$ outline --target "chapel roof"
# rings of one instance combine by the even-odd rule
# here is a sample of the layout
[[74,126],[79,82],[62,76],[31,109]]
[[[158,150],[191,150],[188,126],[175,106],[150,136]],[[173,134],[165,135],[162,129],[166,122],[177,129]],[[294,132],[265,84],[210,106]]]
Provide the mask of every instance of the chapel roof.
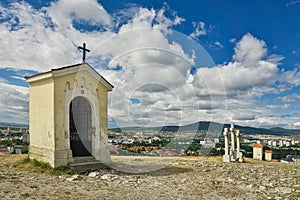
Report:
[[108,84],[109,87],[114,88],[114,86],[110,83],[101,75],[92,67],[87,63],[86,62],[82,62],[82,63],[75,64],[73,65],[65,66],[58,68],[51,69],[50,71],[40,73],[30,76],[25,77],[25,79],[29,82],[31,82],[37,80],[43,79],[43,77],[52,77],[46,75],[52,75],[54,73],[58,73],[62,71],[64,71],[70,69],[75,69],[75,70],[81,66],[87,66],[102,80],[107,84]]

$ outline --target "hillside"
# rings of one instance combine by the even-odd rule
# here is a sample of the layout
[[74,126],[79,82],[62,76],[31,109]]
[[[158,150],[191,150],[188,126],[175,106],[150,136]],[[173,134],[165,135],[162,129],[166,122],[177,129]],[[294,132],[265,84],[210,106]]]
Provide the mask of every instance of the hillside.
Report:
[[[211,130],[222,130],[224,126],[225,127],[229,128],[231,124],[222,124],[214,122],[200,121],[198,122],[189,124],[181,126],[173,126],[151,127],[129,127],[111,128],[109,129],[115,132],[117,132],[126,131],[124,132],[137,131],[145,131],[143,130],[152,131],[166,131],[170,132],[185,131],[196,131],[194,130],[202,131],[206,131],[210,127]],[[264,134],[268,135],[289,136],[300,136],[300,129],[286,129],[279,127],[275,127],[267,129],[268,128],[260,128],[244,126],[235,125],[236,128],[240,130],[243,134]],[[11,127],[24,128],[28,128],[28,125],[22,124],[10,123],[0,122],[0,127]]]
[[27,124],[23,124],[8,122],[0,122],[0,127],[8,127],[23,128],[28,128],[28,125]]
[[[152,127],[131,127],[115,128],[109,129],[117,132],[124,131],[139,131],[143,130],[154,131],[166,131],[170,132],[185,131],[196,131],[194,130],[203,131],[207,131],[210,127],[210,130],[214,131],[218,131],[223,130],[223,126],[224,127],[230,128],[230,124],[224,124],[224,125],[219,123],[213,122],[200,121],[200,122],[190,124],[182,126],[174,126]],[[241,131],[241,133],[246,135],[251,134],[263,134],[270,135],[287,136],[300,135],[300,129],[286,129],[278,127],[271,128],[269,129],[263,128],[259,128],[244,126],[235,125],[235,127]]]
[[[300,199],[300,165],[293,165],[278,163],[271,163],[249,160],[245,163],[224,163],[220,162],[220,158],[192,157],[181,158],[173,161],[166,166],[157,171],[137,174],[128,174],[110,170],[100,171],[92,177],[85,175],[73,176],[65,174],[54,174],[47,171],[42,172],[39,168],[26,164],[19,163],[26,155],[0,155],[1,164],[0,167],[0,200],[13,199],[87,199],[91,200],[96,199]],[[147,162],[165,162],[168,158],[148,157],[113,157],[114,162],[132,164],[136,162],[144,163]]]

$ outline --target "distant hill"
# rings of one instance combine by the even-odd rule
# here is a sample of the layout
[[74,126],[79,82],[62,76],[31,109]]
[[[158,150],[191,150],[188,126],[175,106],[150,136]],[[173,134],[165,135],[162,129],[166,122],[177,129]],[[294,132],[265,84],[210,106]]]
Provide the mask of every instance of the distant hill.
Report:
[[0,122],[0,127],[8,127],[23,128],[28,128],[28,125],[27,124],[23,124],[8,122]]
[[[164,131],[172,132],[183,131],[196,131],[194,130],[202,131],[206,131],[208,130],[222,133],[224,127],[230,128],[230,124],[222,124],[214,122],[201,121],[199,122],[198,122],[182,126],[173,126],[153,127],[149,127],[145,128],[141,127],[130,127],[118,128],[110,129],[110,130],[118,132],[125,131],[140,131],[145,130]],[[243,126],[235,125],[235,128],[240,130],[241,133],[246,135],[255,134],[261,134],[272,135],[285,136],[300,135],[300,129],[286,129],[278,127],[270,128],[271,129],[263,128],[258,128],[246,126]]]
[[[203,131],[207,131],[208,129],[212,131],[220,132],[221,133],[224,127],[230,128],[230,124],[222,124],[214,122],[204,121],[194,123],[190,124],[181,126],[174,126],[152,127],[133,127],[113,128],[109,129],[116,132],[129,131],[142,131],[146,130],[151,131],[166,131],[170,132],[185,131],[196,131],[194,130]],[[300,135],[300,129],[286,129],[279,127],[275,127],[267,129],[268,128],[258,128],[246,126],[243,126],[235,125],[235,128],[240,129],[241,133],[246,135],[253,134],[263,134],[270,135],[287,136],[291,136]],[[15,123],[0,122],[0,127],[9,127],[24,128],[28,128],[28,125]]]

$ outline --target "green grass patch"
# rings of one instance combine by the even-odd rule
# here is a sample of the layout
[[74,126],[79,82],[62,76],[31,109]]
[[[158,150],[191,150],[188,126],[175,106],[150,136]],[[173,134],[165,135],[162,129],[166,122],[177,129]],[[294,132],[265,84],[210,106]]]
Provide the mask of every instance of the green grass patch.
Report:
[[37,159],[30,159],[28,155],[27,157],[21,160],[19,164],[19,168],[20,167],[24,169],[29,169],[44,173],[45,172],[47,172],[51,174],[59,174],[57,175],[66,174],[72,174],[74,173],[72,170],[65,166],[63,166],[55,168],[51,167],[52,166],[48,163],[36,160]]
[[50,171],[54,170],[53,169],[50,165],[49,163],[42,162],[35,159],[33,159],[32,162],[33,166],[34,166],[40,169],[41,172]]
[[31,161],[28,155],[26,158],[25,156],[25,158],[21,160],[20,164],[24,164],[32,162]]
[[61,167],[54,168],[54,172],[57,174],[74,174],[73,170],[72,170],[69,168],[65,166],[59,166]]

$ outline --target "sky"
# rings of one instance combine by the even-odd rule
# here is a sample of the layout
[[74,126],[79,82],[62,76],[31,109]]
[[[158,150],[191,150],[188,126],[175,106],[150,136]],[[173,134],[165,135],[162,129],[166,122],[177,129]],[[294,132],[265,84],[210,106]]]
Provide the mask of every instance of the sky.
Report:
[[234,123],[245,126],[266,127],[300,128],[300,20],[300,0],[262,1],[231,1],[211,0],[207,1],[141,0],[128,1],[120,0],[68,0],[46,1],[37,0],[17,1],[2,1],[0,3],[0,91],[0,122],[10,122],[28,124],[28,97],[29,89],[24,77],[81,62],[82,53],[77,47],[85,42],[91,51],[87,54],[86,61],[92,66],[114,86],[114,90],[109,94],[109,127],[182,125],[200,121],[213,121],[221,123]]

